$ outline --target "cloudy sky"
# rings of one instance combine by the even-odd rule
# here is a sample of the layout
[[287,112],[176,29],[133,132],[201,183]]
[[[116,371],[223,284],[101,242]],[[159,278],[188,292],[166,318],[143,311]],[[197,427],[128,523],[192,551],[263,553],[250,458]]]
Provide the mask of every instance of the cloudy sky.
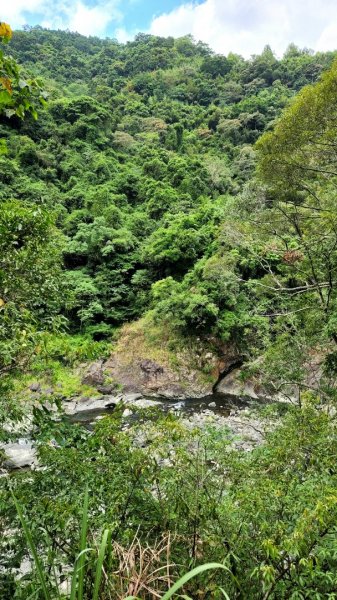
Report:
[[190,33],[197,39],[208,43],[215,51],[226,54],[231,51],[247,56],[261,51],[266,44],[270,44],[274,51],[280,56],[292,41],[299,46],[320,50],[331,50],[337,48],[337,0],[194,0],[190,1],[176,0],[0,0],[0,19],[10,23],[13,28],[20,28],[25,24],[35,25],[39,24],[49,28],[69,29],[87,35],[115,37],[123,42],[133,38],[134,34],[140,31],[165,36],[171,35],[177,37]]

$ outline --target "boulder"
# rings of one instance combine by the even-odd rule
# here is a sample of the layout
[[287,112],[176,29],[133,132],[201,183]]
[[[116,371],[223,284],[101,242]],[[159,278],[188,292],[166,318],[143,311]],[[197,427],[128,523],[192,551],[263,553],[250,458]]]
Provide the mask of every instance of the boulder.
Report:
[[104,384],[104,380],[103,361],[101,360],[90,364],[82,378],[82,384],[87,385],[94,387],[101,386]]
[[115,405],[116,401],[114,397],[106,396],[102,396],[98,397],[82,397],[74,398],[71,402],[67,402],[64,406],[65,414],[69,415],[73,415],[80,412],[85,411],[92,411],[103,410],[111,408]]
[[240,398],[244,398],[264,402],[276,401],[281,402],[298,402],[298,391],[296,386],[289,384],[283,387],[281,391],[272,392],[266,389],[258,374],[247,378],[242,378],[242,369],[239,367],[233,369],[216,384],[214,391],[216,393],[228,395]]
[[252,380],[243,381],[240,379],[241,369],[237,368],[231,371],[230,373],[220,380],[215,389],[215,392],[228,395],[239,397],[246,397],[254,399],[259,399],[260,397],[256,386],[256,382]]
[[146,374],[149,377],[147,378],[156,377],[163,374],[164,372],[164,368],[156,362],[149,359],[144,359],[139,362],[139,365],[142,372]]
[[157,401],[144,398],[140,398],[134,402],[134,406],[141,409],[143,408],[147,408],[156,406],[160,406],[160,402]]
[[195,339],[192,345],[189,339],[183,340],[176,346],[171,344],[170,334],[164,327],[155,325],[144,318],[136,322],[123,326],[114,347],[112,355],[104,364],[105,371],[113,381],[120,385],[124,394],[138,392],[145,396],[153,396],[170,399],[181,399],[203,397],[212,394],[214,384],[218,379],[220,374],[236,361],[238,357],[238,350],[232,345],[223,343],[211,336]]
[[32,444],[29,440],[24,439],[20,439],[16,442],[4,444],[2,444],[1,448],[4,452],[6,457],[4,463],[4,467],[11,470],[30,467],[36,464],[36,452]]
[[124,394],[105,396],[88,397],[84,396],[75,398],[64,404],[64,412],[69,416],[73,416],[80,413],[93,411],[96,412],[101,410],[104,412],[107,410],[113,411],[119,403],[120,404],[127,405],[125,410],[129,410],[127,406],[134,407],[140,409],[160,405],[160,402],[143,397],[140,393],[129,393],[128,394]]
[[97,385],[97,390],[103,395],[110,395],[115,391],[116,387],[115,385],[111,384],[109,385]]
[[123,418],[126,418],[132,415],[133,413],[133,411],[129,409],[125,409],[122,414]]
[[41,384],[37,382],[33,382],[29,387],[29,389],[33,392],[40,392],[41,390]]
[[131,403],[131,404],[141,399],[142,399],[142,394],[138,393],[127,393],[129,394],[124,394],[119,396],[120,400],[124,400],[122,401],[126,403]]
[[182,399],[190,397],[204,396],[211,392],[211,384],[199,381],[199,373],[197,370],[189,371],[187,367],[182,367],[178,370],[174,370],[166,364],[163,365],[154,360],[146,358],[142,358],[132,362],[130,358],[126,355],[121,356],[116,352],[107,362],[105,366],[108,372],[123,388],[123,395],[127,402],[132,395],[134,399],[144,396],[153,396],[171,399]]

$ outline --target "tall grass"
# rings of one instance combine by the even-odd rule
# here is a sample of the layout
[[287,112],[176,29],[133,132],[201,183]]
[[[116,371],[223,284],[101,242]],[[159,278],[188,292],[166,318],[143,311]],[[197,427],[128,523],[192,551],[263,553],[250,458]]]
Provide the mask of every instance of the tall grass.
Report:
[[[86,488],[83,506],[80,541],[80,551],[75,561],[71,583],[71,588],[69,600],[83,600],[85,596],[85,577],[86,555],[95,549],[86,546],[88,526],[88,498],[89,500],[88,488]],[[53,592],[49,589],[43,567],[41,562],[22,508],[12,491],[13,500],[33,559],[44,600],[52,600],[56,595],[59,599],[61,596],[58,579],[55,574],[54,580]],[[99,593],[107,544],[110,534],[109,530],[105,530],[103,534],[97,558],[92,600],[99,600]]]
[[[213,562],[215,563],[207,563],[203,565],[196,567],[184,575],[162,596],[161,600],[169,600],[190,580],[200,574],[208,570],[221,569],[228,571],[230,570],[223,564]],[[220,588],[219,590],[224,596],[226,600],[230,600],[229,596],[227,595],[225,591]],[[134,596],[128,596],[123,600],[141,600]],[[194,600],[186,595],[179,595],[180,598],[184,598],[186,600]]]
[[43,570],[42,564],[39,558],[31,533],[24,516],[23,511],[19,503],[13,493],[12,494],[15,505],[20,521],[22,525],[29,549],[30,549],[35,565],[37,572],[38,577],[45,600],[51,600],[51,596],[48,589],[45,576]]
[[[87,546],[88,516],[88,498],[89,500],[88,488],[86,488],[84,499],[81,528],[80,543],[80,550],[75,562],[72,576],[69,600],[99,600],[99,594],[101,585],[102,577],[104,571],[103,566],[107,547],[111,547],[111,533],[107,528],[103,533],[97,556],[94,582],[92,595],[88,596],[85,589],[86,561],[86,555],[90,552],[94,552],[93,548]],[[52,600],[56,597],[61,599],[61,594],[56,574],[53,589],[50,591],[41,560],[40,559],[22,508],[12,491],[14,502],[24,533],[30,551],[34,562],[42,594],[44,600]],[[209,570],[220,569],[230,572],[224,564],[214,562],[198,566],[185,574],[167,590],[161,598],[161,600],[169,600],[193,578]],[[226,600],[231,600],[222,588],[218,588]],[[137,596],[128,596],[123,600],[140,600]],[[188,595],[179,595],[179,597],[188,600],[192,600]]]
[[86,547],[88,524],[88,504],[89,500],[88,485],[86,487],[83,506],[82,521],[80,541],[80,552],[76,560],[72,581],[72,586],[70,600],[82,600],[84,595],[84,587],[85,565],[86,553],[90,551],[90,549]]

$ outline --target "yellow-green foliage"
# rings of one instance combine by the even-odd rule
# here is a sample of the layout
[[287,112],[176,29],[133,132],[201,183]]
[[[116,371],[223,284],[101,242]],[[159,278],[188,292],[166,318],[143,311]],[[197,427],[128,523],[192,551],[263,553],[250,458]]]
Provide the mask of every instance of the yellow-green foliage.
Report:
[[334,164],[336,159],[333,150],[337,133],[335,127],[337,111],[336,103],[337,91],[337,63],[336,59],[330,70],[324,74],[318,83],[304,87],[285,111],[273,130],[264,134],[259,140],[256,145],[259,152],[259,172],[268,185],[274,185],[280,195],[283,190],[300,189],[308,191],[308,179],[312,183],[318,179],[322,182],[335,174]]
[[124,360],[128,362],[134,361],[140,357],[146,357],[161,364],[161,365],[173,368],[177,366],[178,362],[177,354],[183,347],[183,340],[179,336],[160,324],[155,324],[152,319],[150,312],[147,316],[133,323],[123,326],[120,336],[113,349]]
[[180,335],[175,331],[170,329],[168,324],[158,323],[153,320],[153,316],[150,311],[145,317],[131,324],[124,325],[121,330],[119,339],[112,348],[122,363],[132,365],[145,358],[154,361],[166,369],[178,372],[195,371],[195,378],[201,383],[209,383],[214,377],[214,373],[210,373],[209,361],[204,362],[201,354],[206,352],[207,348],[196,339]]

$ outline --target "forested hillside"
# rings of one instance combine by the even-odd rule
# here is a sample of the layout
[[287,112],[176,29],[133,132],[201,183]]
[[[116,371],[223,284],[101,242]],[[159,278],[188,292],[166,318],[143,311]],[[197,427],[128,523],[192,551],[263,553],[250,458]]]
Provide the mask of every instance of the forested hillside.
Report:
[[65,316],[72,331],[85,330],[103,335],[108,329],[140,316],[151,307],[158,318],[189,335],[213,333],[226,341],[231,336],[242,337],[243,328],[253,326],[250,302],[238,280],[264,276],[238,252],[236,240],[227,239],[225,229],[229,207],[251,178],[255,165],[254,144],[263,131],[271,127],[280,111],[303,85],[314,81],[331,65],[333,53],[317,55],[291,47],[279,62],[267,47],[263,54],[247,61],[236,55],[215,56],[208,47],[189,38],[160,38],[139,34],[134,42],[123,45],[113,41],[36,29],[15,33],[9,47],[15,58],[35,76],[42,76],[49,95],[47,108],[39,111],[38,122],[2,119],[1,136],[8,138],[8,155],[2,158],[1,199],[15,198],[53,213],[62,237],[61,245],[65,270],[57,308]]
[[[280,60],[269,47],[249,61],[234,53],[223,57],[189,36],[176,39],[141,34],[126,44],[37,27],[12,33],[0,23],[0,70],[0,403],[1,441],[24,434],[33,440],[38,458],[38,469],[0,478],[0,595],[4,598],[93,600],[170,598],[162,594],[186,571],[208,561],[222,564],[184,583],[184,599],[336,599],[336,533],[337,490],[336,467],[337,280],[336,142],[337,52],[315,53],[291,45]],[[171,370],[180,369],[187,350],[211,388],[220,378],[238,365],[242,383],[259,384],[269,405],[258,404],[259,420],[248,425],[257,431],[260,445],[240,446],[227,424],[198,426],[173,414],[139,408],[130,410],[109,400],[113,412],[88,430],[63,415],[67,402],[124,390],[113,369],[98,382],[81,377],[87,361],[108,359],[112,352],[132,356],[125,367],[131,381],[138,358],[146,371],[162,374],[169,355]],[[29,554],[34,560],[22,578],[22,560]]]

